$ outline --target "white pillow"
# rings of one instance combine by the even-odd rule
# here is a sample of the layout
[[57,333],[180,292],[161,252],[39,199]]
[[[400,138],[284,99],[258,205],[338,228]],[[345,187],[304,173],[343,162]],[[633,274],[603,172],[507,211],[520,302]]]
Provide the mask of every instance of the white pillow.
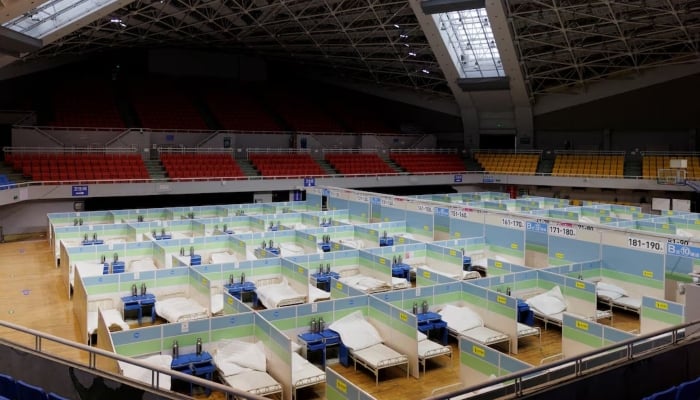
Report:
[[548,296],[556,298],[558,300],[566,306],[566,301],[563,295],[559,286],[554,286],[554,287],[549,290],[549,291],[545,293]]
[[458,307],[453,305],[447,304],[439,312],[443,321],[447,323],[448,327],[458,332],[461,332],[483,326],[483,321],[479,315],[479,314],[467,307]]
[[531,307],[542,313],[546,315],[551,315],[562,312],[566,310],[566,303],[562,301],[559,297],[550,295],[550,292],[546,292],[531,298],[527,300],[527,304]]
[[[217,361],[224,363],[234,363],[241,367],[248,368],[264,372],[266,371],[266,360],[264,348],[261,342],[252,343],[236,340],[232,340],[230,343],[217,349],[216,351]],[[219,366],[217,362],[217,367]]]
[[360,311],[356,311],[332,323],[328,328],[338,333],[344,345],[349,348],[355,350],[360,350],[377,344],[382,343],[382,339],[377,331],[364,317]]
[[[596,291],[613,292],[619,294],[619,296],[613,298],[618,298],[622,296],[627,296],[627,292],[622,288],[616,285],[610,283],[602,282],[598,282],[596,286]],[[610,297],[612,296],[608,296],[606,297]]]

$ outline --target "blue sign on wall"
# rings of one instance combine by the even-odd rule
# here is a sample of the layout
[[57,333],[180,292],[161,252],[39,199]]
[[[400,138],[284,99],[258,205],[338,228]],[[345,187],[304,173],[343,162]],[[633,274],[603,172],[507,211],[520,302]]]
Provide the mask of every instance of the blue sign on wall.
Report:
[[461,183],[463,180],[463,176],[461,175],[454,175],[454,182],[457,183]]
[[84,196],[88,196],[88,191],[89,193],[88,186],[86,185],[82,185],[78,186],[72,186],[72,196],[75,197]]
[[306,177],[308,178],[304,178],[304,187],[310,187],[315,186],[315,178],[313,177]]
[[530,221],[526,221],[526,230],[529,231],[547,234],[548,232],[548,226],[546,223],[542,223]]
[[672,255],[683,257],[696,259],[700,259],[700,248],[696,247],[678,244],[672,243],[667,243],[667,254]]

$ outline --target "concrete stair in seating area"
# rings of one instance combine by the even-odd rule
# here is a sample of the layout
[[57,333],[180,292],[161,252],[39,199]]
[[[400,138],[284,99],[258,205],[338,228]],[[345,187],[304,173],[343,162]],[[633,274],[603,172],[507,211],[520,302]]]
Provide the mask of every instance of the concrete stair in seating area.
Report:
[[318,163],[327,175],[335,175],[339,173],[338,171],[334,169],[332,165],[326,160],[322,159],[316,159],[315,161]]
[[238,164],[243,172],[246,176],[258,176],[260,175],[258,171],[252,164],[249,160],[240,158],[236,158],[235,160]]
[[378,156],[391,168],[397,173],[406,172],[405,170],[392,160],[391,159],[388,153],[379,153]]
[[151,179],[166,179],[166,173],[164,168],[160,160],[144,160],[145,167]]

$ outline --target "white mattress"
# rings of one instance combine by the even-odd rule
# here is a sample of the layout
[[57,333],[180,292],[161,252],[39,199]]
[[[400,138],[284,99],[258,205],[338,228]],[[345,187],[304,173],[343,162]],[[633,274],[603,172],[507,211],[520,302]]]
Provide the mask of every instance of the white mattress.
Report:
[[[153,376],[152,371],[148,369],[124,362],[118,361],[120,370],[123,376],[151,385]],[[168,355],[155,355],[144,358],[138,359],[142,362],[167,369],[171,369],[172,356]],[[170,375],[158,373],[157,379],[159,389],[170,390],[171,386],[171,379]]]
[[407,279],[403,278],[396,277],[392,277],[392,288],[395,289],[409,288],[411,285],[409,281]]
[[225,383],[234,388],[251,393],[259,395],[264,395],[272,393],[280,392],[282,389],[281,385],[271,376],[266,372],[254,370],[248,370],[238,374],[227,376],[221,376]]
[[290,301],[298,303],[306,303],[306,296],[297,292],[285,281],[278,284],[263,286],[256,289],[258,300],[267,308],[276,308],[285,303]]
[[451,353],[451,347],[447,346],[440,345],[440,344],[428,339],[418,341],[418,354],[419,358],[427,358],[445,354]]
[[507,340],[509,336],[499,331],[494,330],[484,326],[478,327],[465,331],[459,333],[478,342],[487,344],[494,343]]
[[147,271],[157,269],[157,267],[154,262],[152,258],[146,258],[144,259],[134,260],[129,263],[129,271],[132,272],[143,271]]
[[330,298],[330,293],[316,287],[316,286],[309,284],[309,290],[308,288],[309,293],[308,298],[310,303],[313,302],[324,300],[329,300]]
[[360,249],[364,248],[364,243],[362,240],[346,239],[342,239],[338,240],[338,244],[339,243],[352,248]]
[[325,382],[325,372],[308,361],[297,353],[292,353],[292,384],[295,388],[299,388],[312,385],[318,383]]
[[[347,277],[342,277],[338,280],[342,283],[353,287],[357,289],[362,291],[369,292],[381,289],[388,290],[390,289],[389,285],[385,282],[372,277],[367,276],[359,274]],[[405,279],[399,278],[405,282]]]
[[628,308],[637,310],[641,309],[642,303],[642,299],[638,297],[623,296],[612,301],[614,305],[615,304],[623,306]]
[[[124,320],[120,311],[116,309],[102,309],[101,311],[107,327],[109,329],[112,325],[116,325],[123,330],[129,330],[130,328],[128,324]],[[96,332],[98,324],[98,311],[88,311],[87,322],[87,330],[88,334],[92,334]]]
[[235,254],[231,254],[227,252],[215,252],[217,253],[212,253],[210,256],[211,263],[216,263],[214,264],[223,263],[234,262],[238,262],[238,258]]
[[[74,265],[79,271],[81,278],[92,276],[98,276],[103,275],[104,271],[104,265],[101,263],[95,263],[79,262]],[[71,286],[74,282],[74,273],[71,273],[69,277]]]
[[222,312],[223,312],[224,306],[224,297],[223,293],[217,293],[211,295],[211,299],[210,303],[211,307],[211,313],[214,314],[218,314]]
[[280,243],[281,252],[281,256],[284,257],[303,255],[305,252],[303,247],[292,243],[282,243],[281,245]]
[[532,327],[522,323],[517,323],[517,331],[518,337],[522,337],[527,336],[534,335],[539,333],[539,329],[536,327]]
[[375,368],[380,368],[407,363],[408,359],[406,355],[401,354],[381,343],[356,351],[352,352],[355,357],[364,361],[369,365]]
[[195,301],[185,297],[173,297],[156,301],[155,307],[157,314],[165,319],[169,322],[179,322],[195,319],[208,318],[208,310]]

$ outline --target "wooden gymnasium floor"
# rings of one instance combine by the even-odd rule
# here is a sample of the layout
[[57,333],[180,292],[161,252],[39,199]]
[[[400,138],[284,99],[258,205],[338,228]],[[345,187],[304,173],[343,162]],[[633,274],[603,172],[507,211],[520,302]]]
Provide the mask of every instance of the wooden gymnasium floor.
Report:
[[[72,304],[68,298],[65,284],[61,280],[60,269],[55,268],[48,242],[43,234],[18,237],[6,237],[7,242],[0,244],[0,280],[4,288],[0,292],[0,319],[74,341],[80,341],[79,331],[74,320]],[[404,400],[422,399],[437,392],[444,393],[440,388],[458,386],[459,363],[457,344],[452,338],[450,344],[453,348],[453,358],[439,357],[428,363],[427,373],[417,380],[413,378],[406,379],[404,371],[397,368],[391,368],[381,371],[379,385],[375,385],[374,375],[360,367],[355,371],[352,366],[347,368],[331,360],[329,366],[378,399],[387,400],[399,399]],[[560,327],[548,327],[547,331],[543,329],[541,348],[536,337],[525,338],[520,341],[518,359],[534,365],[540,365],[543,360],[556,359],[561,350]],[[638,318],[635,314],[616,312],[614,318],[614,326],[622,330],[638,332],[639,326]],[[87,357],[63,346],[49,343],[43,346],[51,353],[86,363]],[[0,336],[33,347],[33,340],[25,335],[10,332],[0,327]],[[302,390],[299,394],[299,399],[324,399],[324,390],[322,386],[314,390]],[[212,393],[208,399],[225,399],[221,393]],[[207,398],[202,394],[196,398]]]

